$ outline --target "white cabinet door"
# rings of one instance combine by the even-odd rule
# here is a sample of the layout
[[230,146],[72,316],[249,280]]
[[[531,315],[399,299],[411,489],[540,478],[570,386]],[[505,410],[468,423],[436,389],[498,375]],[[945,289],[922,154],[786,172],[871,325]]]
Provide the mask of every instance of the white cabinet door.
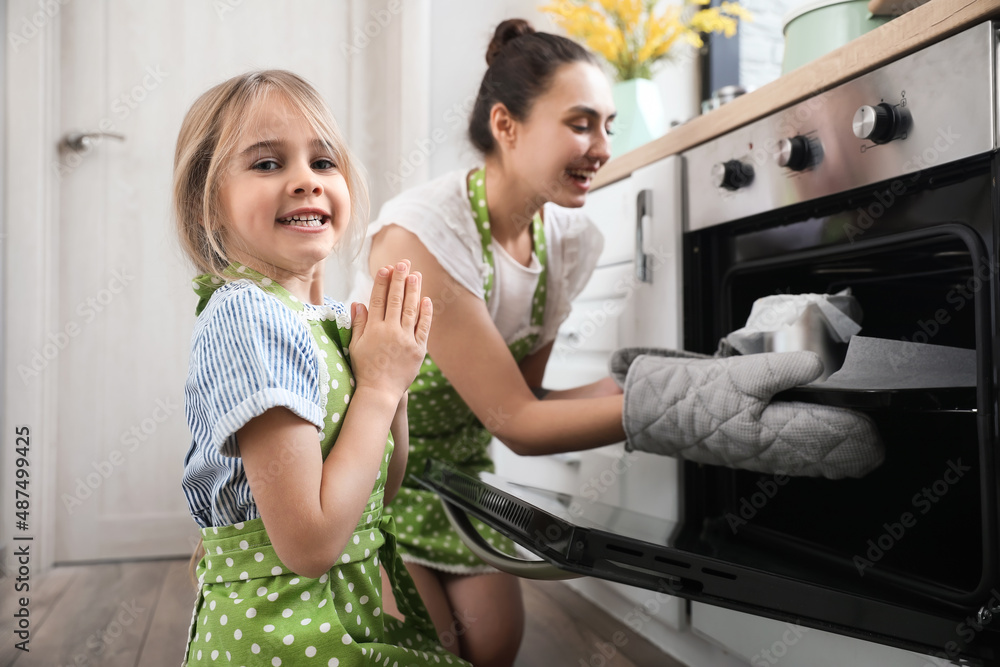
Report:
[[[630,307],[621,322],[623,345],[659,347],[673,349],[683,349],[682,316],[682,244],[683,222],[681,157],[673,156],[638,170],[631,177],[634,200],[642,203],[643,211],[636,210],[632,225],[634,262],[640,262],[639,251],[644,255],[646,268],[642,279],[637,272],[633,277]],[[635,248],[641,241],[642,249]],[[636,233],[637,227],[641,229],[641,234]]]

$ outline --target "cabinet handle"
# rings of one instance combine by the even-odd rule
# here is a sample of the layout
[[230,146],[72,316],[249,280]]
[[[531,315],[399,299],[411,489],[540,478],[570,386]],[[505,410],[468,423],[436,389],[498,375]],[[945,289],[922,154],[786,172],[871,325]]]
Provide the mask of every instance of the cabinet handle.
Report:
[[576,345],[582,342],[582,336],[577,330],[568,330],[564,331],[560,330],[557,334],[557,338],[564,339],[569,345]]
[[637,194],[636,217],[635,275],[640,282],[653,283],[652,266],[649,255],[645,252],[645,237],[651,233],[652,211],[652,190],[644,189]]

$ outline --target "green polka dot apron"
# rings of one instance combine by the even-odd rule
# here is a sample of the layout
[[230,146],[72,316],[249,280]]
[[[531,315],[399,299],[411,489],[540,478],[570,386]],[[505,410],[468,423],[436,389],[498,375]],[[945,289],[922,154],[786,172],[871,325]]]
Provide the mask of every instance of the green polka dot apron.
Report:
[[[409,390],[408,417],[410,447],[406,475],[401,491],[385,511],[397,521],[399,547],[404,560],[451,573],[472,574],[496,571],[470,552],[450,525],[437,495],[420,487],[412,478],[422,476],[426,459],[433,458],[444,461],[469,474],[493,470],[493,464],[488,455],[491,434],[464,402],[428,354]],[[523,336],[509,344],[509,351],[519,363],[536,344],[542,328],[546,297],[547,251],[542,220],[537,213],[532,221],[534,251],[542,268],[532,303],[530,325]],[[479,169],[468,178],[468,192],[488,271],[484,283],[484,295],[488,302],[493,290],[494,266],[493,244],[486,200],[484,169]],[[502,552],[514,555],[513,542],[474,518],[473,524],[488,542]],[[492,418],[500,421],[505,416],[499,413]]]
[[[325,667],[362,665],[468,665],[438,645],[436,631],[397,552],[393,519],[383,513],[383,492],[393,444],[390,435],[374,487],[367,506],[335,567],[317,579],[294,575],[278,558],[260,518],[225,526],[202,529],[205,553],[196,569],[201,590],[192,621],[185,664],[191,666],[227,664],[295,667],[313,665]],[[320,357],[320,375],[327,404],[319,445],[325,458],[339,434],[355,386],[347,356],[351,333],[347,320],[329,308],[308,308],[278,284],[246,267],[234,264],[225,270],[227,277],[251,279],[307,321]],[[406,616],[406,624],[382,613],[380,563],[387,571],[399,610]],[[196,279],[200,313],[214,290],[224,282],[220,278],[207,275]]]

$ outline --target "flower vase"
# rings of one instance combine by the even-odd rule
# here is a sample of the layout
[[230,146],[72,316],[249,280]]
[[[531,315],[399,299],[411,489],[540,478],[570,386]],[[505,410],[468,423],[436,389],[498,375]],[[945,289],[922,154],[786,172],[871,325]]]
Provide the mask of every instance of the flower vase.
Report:
[[647,79],[638,78],[615,83],[612,88],[613,98],[618,113],[613,125],[613,135],[611,139],[611,149],[612,157],[617,157],[664,134],[666,130],[665,114],[659,89],[655,83]]

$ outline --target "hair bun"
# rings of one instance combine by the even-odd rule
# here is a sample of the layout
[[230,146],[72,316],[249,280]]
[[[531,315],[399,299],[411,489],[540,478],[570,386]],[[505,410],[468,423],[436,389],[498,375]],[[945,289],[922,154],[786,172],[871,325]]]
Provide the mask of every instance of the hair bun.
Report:
[[486,61],[488,66],[492,65],[496,58],[506,46],[510,42],[523,35],[532,34],[536,32],[529,22],[523,19],[516,18],[505,20],[498,25],[486,53]]

